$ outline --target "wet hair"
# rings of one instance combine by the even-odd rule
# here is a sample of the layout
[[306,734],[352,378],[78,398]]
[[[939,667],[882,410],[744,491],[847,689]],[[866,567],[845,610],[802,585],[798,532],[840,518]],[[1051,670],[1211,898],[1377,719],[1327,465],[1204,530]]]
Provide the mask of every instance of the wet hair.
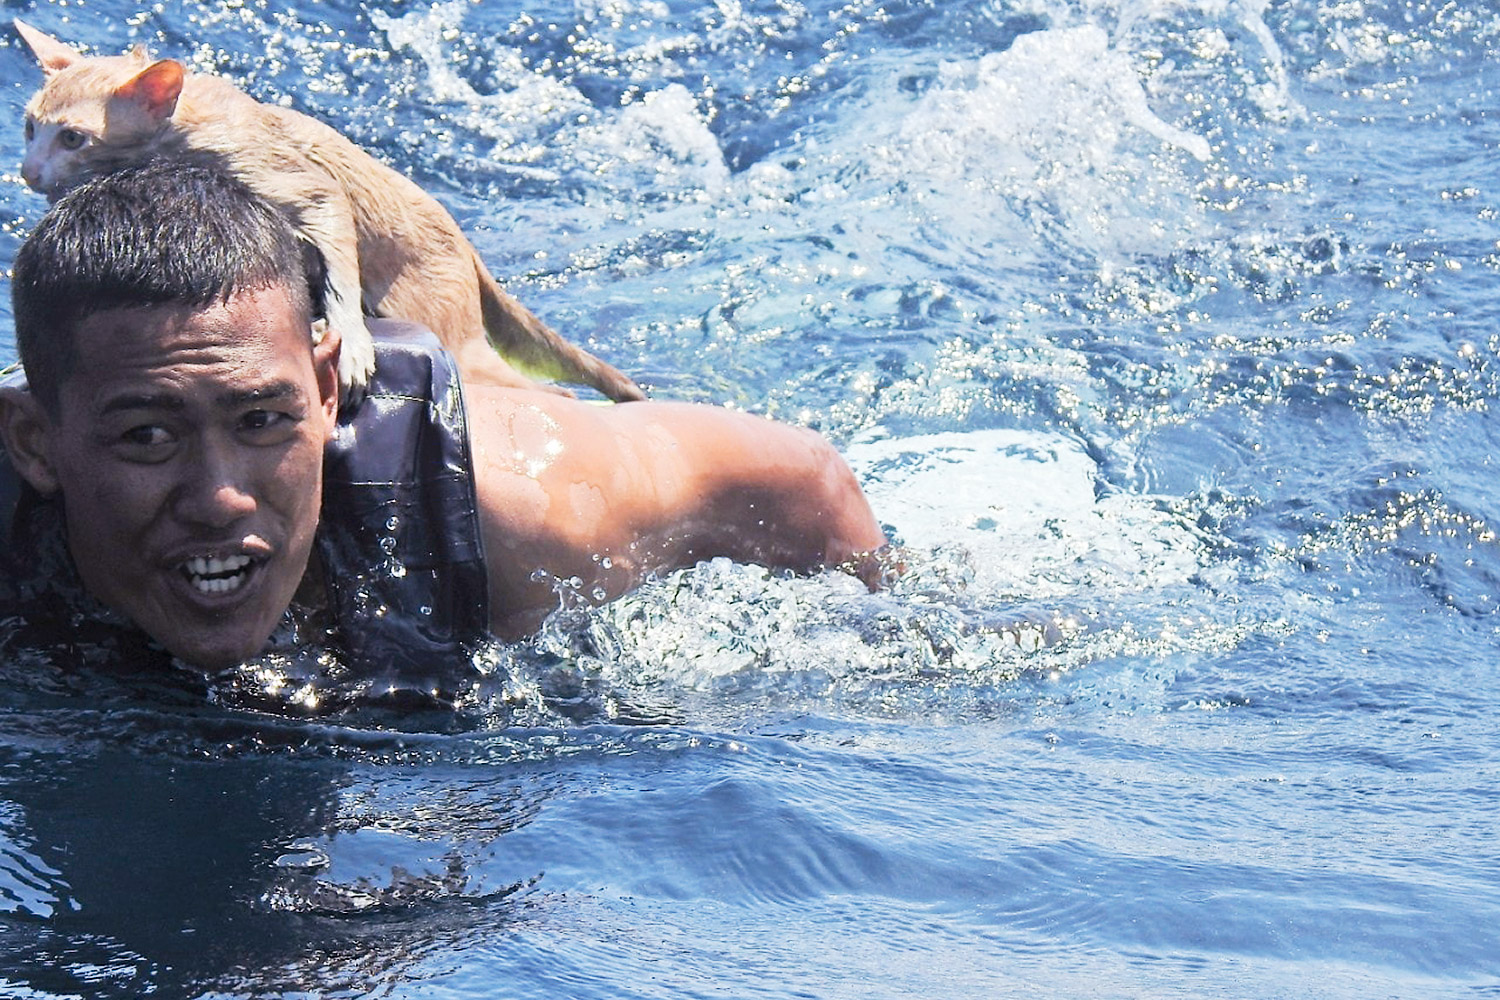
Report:
[[328,278],[320,252],[297,236],[285,217],[241,182],[214,168],[155,162],[119,171],[86,183],[59,200],[23,244],[14,263],[12,298],[17,345],[33,393],[50,413],[57,415],[60,388],[78,364],[75,331],[86,318],[106,310],[176,304],[199,307],[225,302],[239,292],[283,285],[310,321],[323,315]]

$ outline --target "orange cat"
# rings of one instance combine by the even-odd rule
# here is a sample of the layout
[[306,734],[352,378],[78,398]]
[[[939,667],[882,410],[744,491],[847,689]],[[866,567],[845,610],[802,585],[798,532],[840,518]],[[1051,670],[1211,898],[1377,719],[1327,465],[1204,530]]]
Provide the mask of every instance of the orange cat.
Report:
[[124,56],[90,57],[16,19],[15,26],[46,72],[46,83],[28,104],[23,178],[51,201],[89,178],[156,157],[212,163],[225,168],[281,210],[324,255],[331,280],[327,320],[343,337],[340,376],[347,389],[361,390],[373,369],[374,352],[363,314],[404,318],[430,327],[456,356],[465,375],[501,384],[535,386],[506,362],[537,376],[592,385],[617,401],[645,398],[633,381],[612,367],[562,339],[500,288],[448,212],[407,178],[373,158],[330,127],[295,111],[260,103],[220,78],[189,73],[173,59],[151,61],[141,47]]

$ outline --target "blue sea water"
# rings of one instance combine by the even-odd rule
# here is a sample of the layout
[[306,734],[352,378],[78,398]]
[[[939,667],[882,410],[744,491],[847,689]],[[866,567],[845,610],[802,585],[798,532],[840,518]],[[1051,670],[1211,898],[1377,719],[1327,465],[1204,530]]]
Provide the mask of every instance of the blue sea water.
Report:
[[[1500,365],[1500,10],[1480,0],[875,0],[300,3],[8,3],[8,13],[102,54],[139,42],[333,123],[441,198],[514,294],[662,396],[731,405],[820,428],[845,450],[909,563],[906,577],[876,596],[837,574],[804,579],[711,562],[593,610],[566,594],[540,637],[454,666],[461,696],[453,709],[395,712],[296,664],[272,661],[206,680],[14,659],[0,668],[0,995],[18,997],[1500,997],[1500,545],[1495,472]],[[45,205],[20,183],[21,111],[40,74],[12,38],[0,57],[9,128],[0,139],[0,252],[8,260]]]

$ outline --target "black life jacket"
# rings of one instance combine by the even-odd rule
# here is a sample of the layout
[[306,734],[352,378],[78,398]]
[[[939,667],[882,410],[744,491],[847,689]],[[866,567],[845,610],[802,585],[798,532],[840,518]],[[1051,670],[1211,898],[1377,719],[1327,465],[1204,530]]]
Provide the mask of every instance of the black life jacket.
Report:
[[[325,450],[323,508],[314,548],[322,569],[339,659],[359,677],[391,680],[392,687],[426,688],[426,678],[450,678],[467,645],[485,637],[489,622],[486,574],[462,390],[454,361],[424,327],[396,321],[370,320],[376,339],[377,368],[364,400],[341,412],[336,434]],[[61,642],[88,644],[92,660],[103,646],[133,657],[150,655],[154,644],[129,634],[130,626],[84,594],[63,542],[60,505],[37,494],[23,481],[0,449],[0,620],[57,625]],[[3,385],[25,385],[19,371],[3,379]]]
[[431,333],[419,325],[387,320],[370,320],[376,338],[377,366],[366,398],[350,412],[341,413],[337,433],[325,451],[323,508],[315,548],[323,567],[330,607],[347,662],[358,670],[391,672],[408,679],[452,665],[453,656],[488,631],[489,615],[486,574],[464,402],[456,364]]

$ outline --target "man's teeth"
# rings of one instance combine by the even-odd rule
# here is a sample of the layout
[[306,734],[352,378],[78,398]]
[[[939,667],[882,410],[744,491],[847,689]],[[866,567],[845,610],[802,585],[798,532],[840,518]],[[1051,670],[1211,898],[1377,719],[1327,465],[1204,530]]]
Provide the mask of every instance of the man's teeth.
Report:
[[254,560],[244,555],[234,555],[222,559],[211,557],[196,557],[184,563],[183,568],[192,584],[201,592],[207,594],[225,593],[236,589],[244,583],[248,575],[245,571]]

